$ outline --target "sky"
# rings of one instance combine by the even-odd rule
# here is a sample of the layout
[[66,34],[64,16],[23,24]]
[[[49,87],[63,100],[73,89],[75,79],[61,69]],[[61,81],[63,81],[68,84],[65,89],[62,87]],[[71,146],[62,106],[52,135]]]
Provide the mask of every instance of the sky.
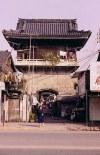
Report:
[[7,49],[11,51],[11,47],[9,46],[7,42],[4,38],[2,32],[3,29],[9,30],[12,29],[16,29],[17,22],[18,18],[26,18],[30,19],[35,18],[47,18],[66,19],[77,19],[78,27],[79,30],[89,30],[93,33],[84,47],[79,53],[80,57],[83,57],[83,55],[88,55],[89,53],[94,52],[97,45],[97,33],[100,27],[100,0],[0,0],[0,50],[7,50]]

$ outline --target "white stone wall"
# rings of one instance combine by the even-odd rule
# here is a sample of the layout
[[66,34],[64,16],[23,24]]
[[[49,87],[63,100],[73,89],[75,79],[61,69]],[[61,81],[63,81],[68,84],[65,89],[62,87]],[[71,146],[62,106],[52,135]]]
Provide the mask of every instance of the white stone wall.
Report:
[[8,101],[7,99],[4,103],[5,116],[5,120],[7,123],[8,119]]
[[20,100],[20,120],[23,121],[23,100]]
[[23,95],[23,100],[20,101],[20,118],[21,120],[26,122],[27,121],[28,123],[29,119],[29,114],[31,109],[29,100],[29,96],[27,95]]
[[23,76],[25,77],[27,81],[26,86],[26,91],[29,93],[36,93],[37,90],[44,89],[52,89],[57,90],[60,94],[75,95],[74,84],[77,80],[76,79],[72,79],[70,74],[57,74],[55,75],[42,73],[40,74],[28,73]]

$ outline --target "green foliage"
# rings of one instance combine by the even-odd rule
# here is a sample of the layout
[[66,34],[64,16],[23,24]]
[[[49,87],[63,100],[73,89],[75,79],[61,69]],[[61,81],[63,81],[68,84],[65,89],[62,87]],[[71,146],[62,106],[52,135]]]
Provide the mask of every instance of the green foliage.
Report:
[[29,122],[34,121],[35,121],[35,113],[30,112],[29,115]]
[[49,52],[42,55],[42,56],[45,61],[50,61],[48,62],[52,65],[50,66],[54,66],[60,62],[60,60],[59,56],[55,55],[53,52]]
[[24,91],[26,86],[26,79],[22,78],[20,82],[18,84],[18,89],[20,89]]

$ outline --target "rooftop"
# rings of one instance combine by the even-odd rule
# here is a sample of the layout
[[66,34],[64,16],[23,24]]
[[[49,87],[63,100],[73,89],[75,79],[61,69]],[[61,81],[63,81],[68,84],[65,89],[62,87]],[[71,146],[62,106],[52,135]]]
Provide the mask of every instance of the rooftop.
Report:
[[66,37],[66,36],[68,37],[76,35],[80,37],[84,36],[83,35],[88,37],[91,33],[90,31],[78,31],[78,26],[76,20],[77,19],[71,19],[73,20],[69,19],[20,19],[19,17],[19,21],[18,19],[16,30],[4,31],[3,32],[4,34],[8,32],[8,34],[14,34],[19,35],[17,34],[24,35],[28,35],[40,37],[46,37],[50,36],[55,37]]
[[96,62],[99,56],[99,51],[97,51],[91,54],[92,55],[87,56],[87,59],[86,57],[84,61],[77,70],[72,74],[72,78],[75,78],[79,76],[80,74],[80,73],[84,72],[88,70],[90,70],[90,66],[92,62]]
[[[19,18],[17,23],[16,30],[3,30],[3,34],[4,36],[7,40],[11,46],[14,46],[10,43],[13,42],[19,44],[21,43],[20,39],[23,40],[24,44],[29,43],[28,39],[31,37],[32,40],[33,38],[33,42],[37,44],[40,44],[45,42],[45,44],[51,44],[55,42],[56,45],[58,40],[58,45],[61,44],[61,45],[63,44],[68,46],[72,46],[72,44],[74,44],[74,46],[80,46],[79,48],[80,50],[80,47],[84,46],[84,45],[90,36],[91,35],[91,31],[82,31],[84,30],[79,31],[76,19],[23,19]],[[73,43],[72,43],[70,43],[70,40],[73,40]],[[76,40],[77,38],[77,42],[76,44]],[[15,45],[14,48],[16,48]]]

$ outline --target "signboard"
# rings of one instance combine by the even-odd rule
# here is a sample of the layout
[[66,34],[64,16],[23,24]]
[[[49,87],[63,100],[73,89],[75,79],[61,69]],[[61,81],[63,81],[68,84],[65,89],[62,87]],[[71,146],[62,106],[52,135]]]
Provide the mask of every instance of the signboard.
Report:
[[5,90],[5,83],[1,81],[0,82],[0,90]]
[[100,62],[94,62],[96,63],[92,63],[90,66],[90,89],[91,91],[95,91],[100,92]]
[[85,73],[83,73],[81,77],[80,77],[78,81],[79,91],[79,95],[84,95],[86,91],[86,86]]

